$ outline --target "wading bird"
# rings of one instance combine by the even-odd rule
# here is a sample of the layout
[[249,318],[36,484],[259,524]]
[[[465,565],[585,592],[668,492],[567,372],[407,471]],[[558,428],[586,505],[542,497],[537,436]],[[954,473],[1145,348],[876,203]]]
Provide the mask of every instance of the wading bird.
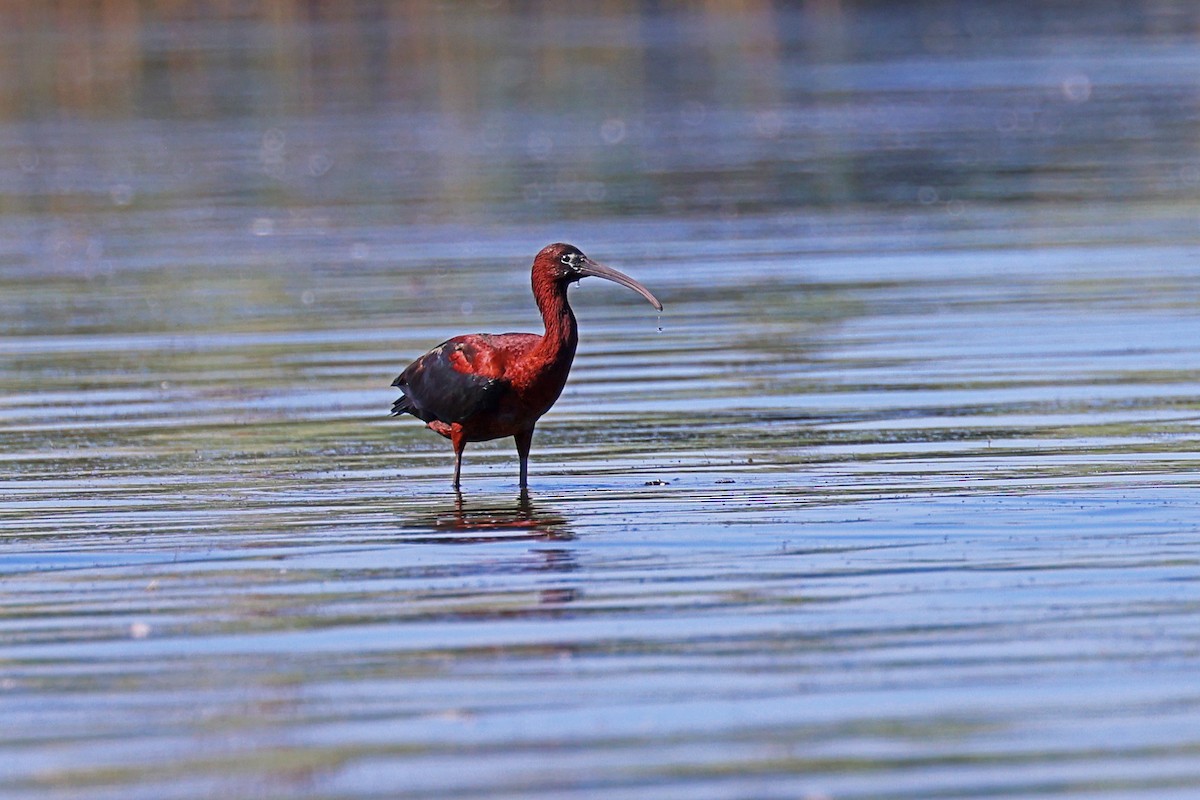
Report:
[[603,278],[635,290],[661,312],[663,306],[643,285],[616,270],[594,262],[573,245],[558,243],[546,246],[534,258],[531,277],[533,293],[545,325],[545,333],[471,334],[449,339],[411,363],[393,383],[403,394],[392,407],[392,415],[410,414],[425,422],[428,428],[450,440],[455,454],[453,487],[459,489],[462,454],[467,443],[514,436],[520,463],[520,487],[527,487],[528,459],[535,424],[556,402],[567,380],[578,342],[577,323],[567,299],[568,285],[590,276]]

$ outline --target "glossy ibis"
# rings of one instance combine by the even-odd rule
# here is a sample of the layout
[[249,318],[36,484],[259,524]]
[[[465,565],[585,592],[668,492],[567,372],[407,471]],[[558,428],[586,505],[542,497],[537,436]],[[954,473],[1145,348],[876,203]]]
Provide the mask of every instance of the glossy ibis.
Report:
[[428,428],[451,440],[455,455],[453,487],[459,489],[462,454],[467,443],[514,436],[520,463],[520,487],[527,487],[528,457],[535,425],[557,400],[567,379],[578,342],[577,322],[566,298],[569,285],[591,275],[613,281],[636,291],[661,312],[662,304],[641,284],[616,270],[594,262],[573,245],[558,243],[546,246],[534,258],[531,277],[533,293],[545,325],[545,333],[472,334],[450,338],[410,364],[393,383],[403,394],[392,407],[392,415],[410,414],[425,422]]

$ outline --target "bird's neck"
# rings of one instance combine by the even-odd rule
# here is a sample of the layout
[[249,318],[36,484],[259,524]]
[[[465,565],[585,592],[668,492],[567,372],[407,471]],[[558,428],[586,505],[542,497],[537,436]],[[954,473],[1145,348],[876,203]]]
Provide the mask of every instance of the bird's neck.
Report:
[[558,362],[564,358],[568,369],[575,352],[578,340],[577,322],[567,300],[567,284],[548,283],[534,285],[534,294],[545,325],[545,333],[538,349],[538,355],[547,362]]

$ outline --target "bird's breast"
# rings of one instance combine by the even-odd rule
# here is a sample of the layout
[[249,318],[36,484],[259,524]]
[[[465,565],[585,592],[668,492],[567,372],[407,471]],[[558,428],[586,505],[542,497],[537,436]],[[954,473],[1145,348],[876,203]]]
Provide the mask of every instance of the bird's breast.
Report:
[[535,365],[523,371],[519,371],[514,375],[513,386],[518,387],[515,393],[520,397],[522,405],[539,417],[548,411],[560,396],[569,374],[570,362],[563,364],[556,363]]

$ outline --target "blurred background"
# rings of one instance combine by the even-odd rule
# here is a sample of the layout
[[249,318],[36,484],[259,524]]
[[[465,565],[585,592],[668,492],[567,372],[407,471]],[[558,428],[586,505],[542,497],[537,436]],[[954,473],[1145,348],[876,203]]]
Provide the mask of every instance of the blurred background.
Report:
[[1200,196],[1195,48],[1200,12],[1191,2],[1091,2],[1084,12],[1039,2],[729,2],[679,3],[595,2],[575,5],[529,2],[172,2],[6,2],[0,56],[0,174],[8,267],[20,257],[80,265],[121,247],[136,231],[135,213],[153,211],[162,226],[180,216],[225,235],[311,233],[362,225],[554,223],[594,218],[735,218],[742,215],[791,215],[800,235],[806,216],[826,211],[887,210],[939,225],[983,206],[1028,209],[1031,222],[1064,206],[1120,203],[1128,214],[1154,215]]

